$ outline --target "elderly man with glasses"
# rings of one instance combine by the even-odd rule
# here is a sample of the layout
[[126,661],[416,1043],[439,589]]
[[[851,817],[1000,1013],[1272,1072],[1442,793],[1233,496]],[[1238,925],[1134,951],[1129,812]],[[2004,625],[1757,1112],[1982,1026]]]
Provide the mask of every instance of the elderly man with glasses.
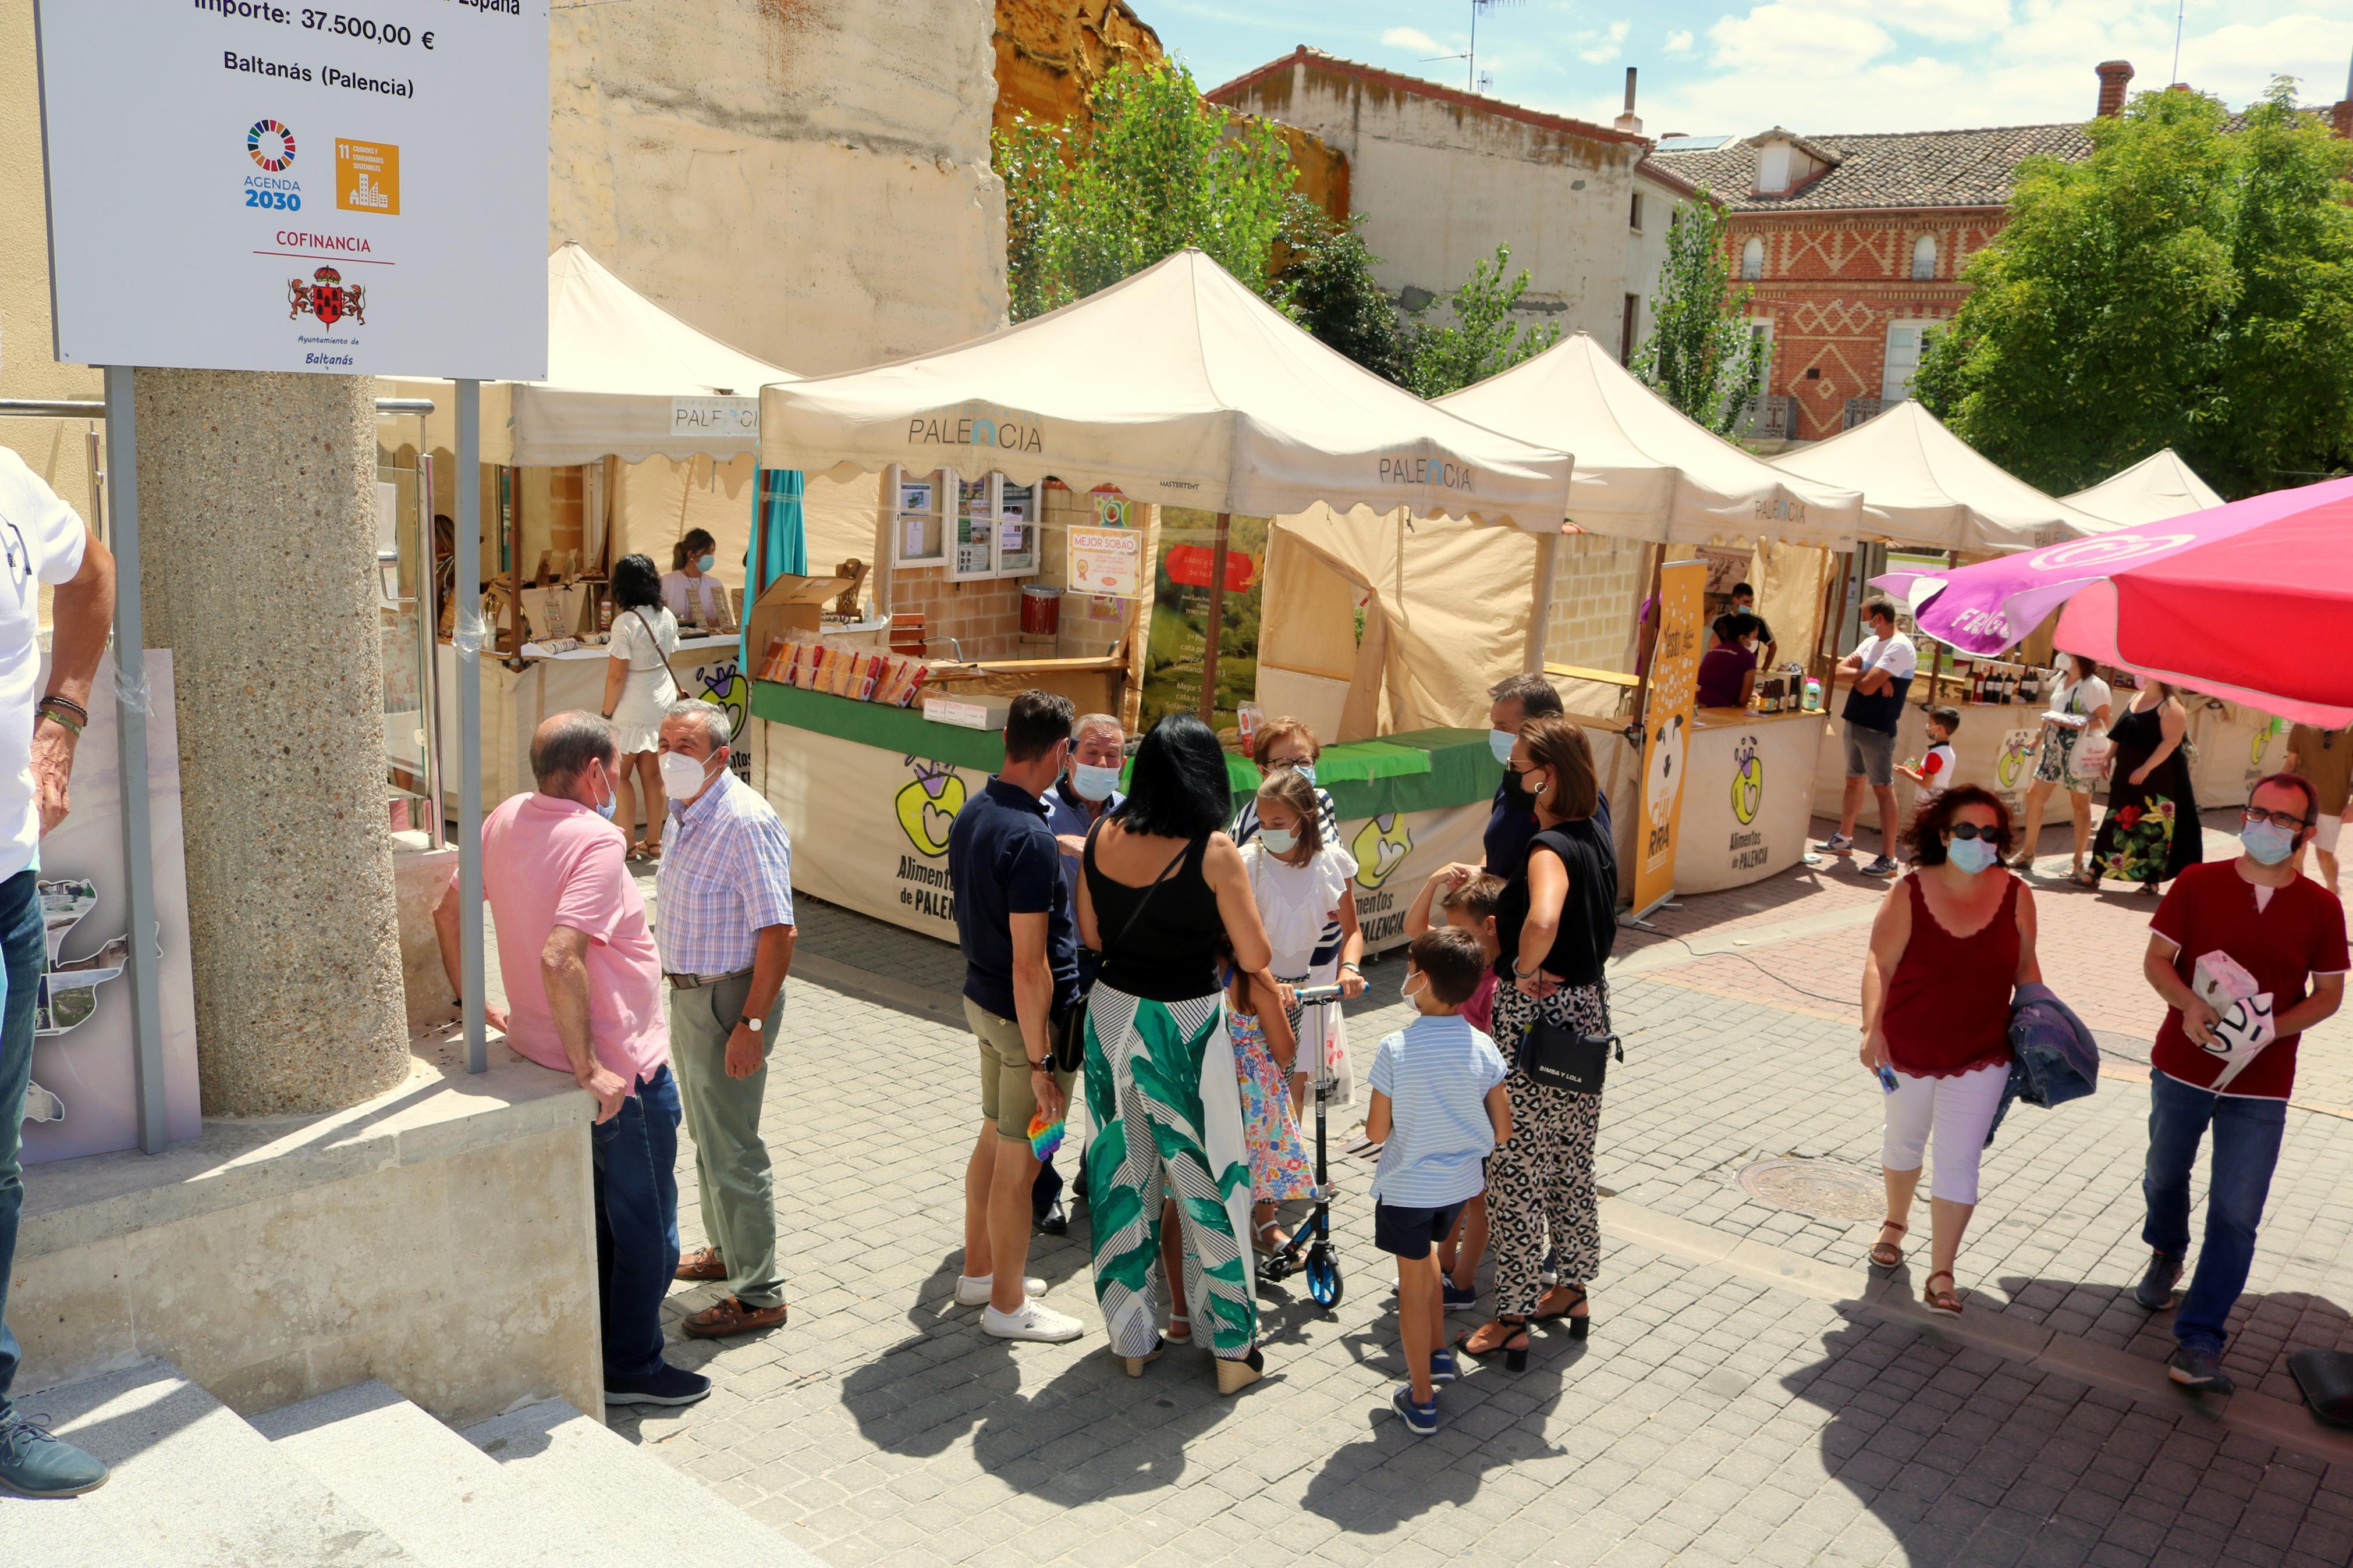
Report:
[[669,991],[670,1032],[688,1130],[695,1147],[702,1218],[709,1244],[681,1259],[675,1275],[685,1281],[725,1280],[727,1294],[683,1321],[686,1334],[712,1340],[782,1325],[787,1313],[777,1264],[772,1165],[760,1129],[768,1058],[782,1020],[783,991],[797,938],[790,882],[790,844],[783,825],[765,797],[734,778],[729,767],[731,726],[725,710],[704,700],[672,703],[659,727],[659,763],[671,821],[670,841],[657,875],[656,936]]
[[2166,1307],[2182,1273],[2189,1241],[2190,1177],[2208,1126],[2214,1133],[2204,1240],[2198,1266],[2176,1314],[2169,1376],[2187,1387],[2227,1394],[2233,1385],[2220,1365],[2229,1314],[2248,1279],[2260,1220],[2283,1140],[2300,1034],[2335,1014],[2342,1002],[2348,952],[2344,910],[2337,899],[2298,872],[2298,851],[2312,834],[2318,802],[2309,780],[2280,773],[2257,783],[2244,810],[2239,858],[2189,867],[2178,878],[2153,918],[2144,974],[2169,1007],[2153,1052],[2144,1237],[2154,1254],[2134,1298],[2151,1312]]

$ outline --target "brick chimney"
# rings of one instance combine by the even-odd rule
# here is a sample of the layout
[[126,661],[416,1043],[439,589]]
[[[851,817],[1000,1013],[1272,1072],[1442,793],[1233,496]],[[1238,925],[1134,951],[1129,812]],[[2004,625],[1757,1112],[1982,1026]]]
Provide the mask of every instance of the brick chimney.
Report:
[[2353,139],[2353,68],[2348,68],[2347,97],[2334,105],[2332,114],[2334,132],[2339,138]]
[[1637,68],[1629,66],[1626,71],[1623,111],[1614,121],[1615,130],[1638,135],[1642,132],[1642,122],[1635,112],[1637,80]]
[[2120,112],[2126,101],[2128,86],[2134,75],[2134,68],[2128,61],[2114,60],[2099,64],[2095,68],[2100,80],[2095,113],[2097,117],[2114,117]]

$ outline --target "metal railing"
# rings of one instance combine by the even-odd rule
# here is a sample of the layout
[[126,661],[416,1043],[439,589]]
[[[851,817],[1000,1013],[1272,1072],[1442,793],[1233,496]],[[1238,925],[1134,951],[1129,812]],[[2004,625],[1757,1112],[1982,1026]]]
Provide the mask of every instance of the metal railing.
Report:
[[1786,395],[1762,395],[1746,399],[1735,426],[1735,434],[1748,438],[1793,438],[1793,400]]
[[1851,429],[1875,417],[1890,405],[1889,400],[1880,397],[1854,397],[1845,400],[1841,429]]

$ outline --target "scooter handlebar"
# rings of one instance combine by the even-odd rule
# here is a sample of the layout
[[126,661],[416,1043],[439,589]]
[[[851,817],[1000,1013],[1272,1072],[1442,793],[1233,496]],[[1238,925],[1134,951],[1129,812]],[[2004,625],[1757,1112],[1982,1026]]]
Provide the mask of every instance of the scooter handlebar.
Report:
[[1299,1005],[1305,1006],[1324,1005],[1340,1000],[1343,994],[1341,986],[1335,984],[1307,987],[1298,987],[1294,989],[1294,996]]

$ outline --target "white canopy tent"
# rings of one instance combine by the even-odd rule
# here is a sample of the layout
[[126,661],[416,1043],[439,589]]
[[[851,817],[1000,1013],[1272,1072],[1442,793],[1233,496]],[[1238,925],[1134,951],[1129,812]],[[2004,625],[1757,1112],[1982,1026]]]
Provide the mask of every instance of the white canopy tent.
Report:
[[2221,504],[2223,500],[2168,447],[2099,484],[2063,498],[2066,503],[2112,529],[2158,522]]
[[1581,531],[1656,542],[1695,544],[1764,538],[1831,549],[1852,549],[1863,500],[1855,490],[1816,482],[1779,469],[1705,430],[1629,373],[1588,334],[1580,331],[1546,352],[1495,376],[1437,401],[1440,407],[1520,439],[1577,452],[1568,503],[1568,520]]
[[1915,548],[2000,553],[2050,544],[2103,531],[2102,521],[2021,481],[1957,438],[1916,402],[1907,399],[1850,431],[1771,458],[1772,466],[1798,478],[1862,491],[1862,514],[1858,531],[1863,538]]
[[1198,250],[1188,249],[1065,308],[961,345],[873,368],[765,386],[761,395],[762,464],[843,479],[898,464],[926,469],[947,467],[968,479],[994,470],[1028,484],[1053,476],[1075,490],[1113,484],[1134,500],[1269,518],[1316,506],[1463,517],[1558,535],[1567,505],[1572,462],[1563,452],[1502,435],[1420,399],[1336,353],[1289,321]]

